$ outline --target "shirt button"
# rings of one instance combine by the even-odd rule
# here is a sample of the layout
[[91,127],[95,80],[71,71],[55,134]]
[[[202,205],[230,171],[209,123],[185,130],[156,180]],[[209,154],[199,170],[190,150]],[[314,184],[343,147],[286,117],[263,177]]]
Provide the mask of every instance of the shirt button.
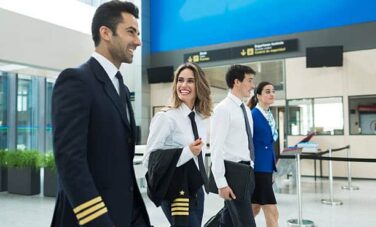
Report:
[[268,146],[265,146],[265,149],[268,149]]
[[129,188],[132,193],[134,189],[133,186],[129,186],[131,187]]

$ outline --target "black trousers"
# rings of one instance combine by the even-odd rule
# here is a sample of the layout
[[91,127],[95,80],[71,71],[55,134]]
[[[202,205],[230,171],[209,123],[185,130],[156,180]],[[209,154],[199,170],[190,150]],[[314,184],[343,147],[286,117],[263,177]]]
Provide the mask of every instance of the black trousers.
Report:
[[250,177],[249,198],[242,200],[225,200],[224,205],[224,209],[222,214],[220,226],[223,227],[257,227],[254,219],[252,210],[251,205],[251,196],[253,193],[255,185],[254,182],[254,173],[252,169]]
[[132,218],[131,227],[150,227],[147,220],[148,218],[146,213],[145,215],[143,208],[142,210],[142,205],[140,200],[136,198],[136,196],[135,195],[133,207]]

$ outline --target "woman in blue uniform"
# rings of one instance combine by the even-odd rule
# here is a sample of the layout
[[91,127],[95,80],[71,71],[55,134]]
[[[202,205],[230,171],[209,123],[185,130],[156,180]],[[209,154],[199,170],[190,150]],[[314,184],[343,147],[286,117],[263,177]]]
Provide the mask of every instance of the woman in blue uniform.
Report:
[[[208,124],[208,118],[212,112],[212,104],[209,85],[201,68],[197,65],[193,63],[185,63],[178,67],[175,73],[172,89],[172,96],[170,106],[163,109],[154,116],[151,122],[146,151],[143,162],[145,166],[148,166],[150,154],[155,151],[160,150],[167,153],[167,149],[182,148],[181,153],[176,163],[176,167],[181,167],[188,164],[192,159],[199,170],[199,157],[200,153],[205,158],[206,141]],[[189,211],[188,224],[183,226],[196,227],[201,226],[204,206],[204,193],[203,188],[201,185],[196,192],[189,196]],[[164,199],[161,204],[164,213],[172,226],[176,226],[173,220],[174,213],[185,213],[183,212],[175,212],[174,203],[168,199]],[[193,118],[196,124],[198,135],[194,135],[192,123]],[[176,184],[182,179],[173,179],[170,184]],[[198,171],[191,169],[189,172]]]
[[255,151],[255,189],[252,198],[252,207],[254,216],[255,218],[262,208],[266,221],[267,227],[278,227],[278,210],[276,205],[276,201],[272,186],[273,180],[272,181],[273,171],[276,171],[276,158],[274,150],[274,142],[278,139],[278,134],[276,128],[276,124],[269,107],[274,103],[275,97],[275,93],[274,86],[268,82],[261,82],[255,90],[255,93],[249,103],[252,112],[254,132],[253,135],[253,139]]

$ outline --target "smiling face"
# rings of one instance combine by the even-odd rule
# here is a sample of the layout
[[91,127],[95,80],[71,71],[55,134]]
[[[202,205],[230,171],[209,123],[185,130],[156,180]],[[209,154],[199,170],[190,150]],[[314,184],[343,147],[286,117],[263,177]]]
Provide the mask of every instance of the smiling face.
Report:
[[196,91],[195,78],[194,74],[192,70],[188,68],[184,68],[180,73],[177,78],[176,87],[176,92],[179,99],[184,103],[192,110],[197,96]]
[[134,51],[137,47],[141,45],[140,36],[139,38],[140,33],[139,32],[138,23],[136,19],[132,14],[126,13],[122,13],[122,21],[117,25],[116,29],[116,33],[112,33],[109,29],[108,42],[107,48],[111,59],[115,66],[120,66],[121,63],[132,63],[133,59]]

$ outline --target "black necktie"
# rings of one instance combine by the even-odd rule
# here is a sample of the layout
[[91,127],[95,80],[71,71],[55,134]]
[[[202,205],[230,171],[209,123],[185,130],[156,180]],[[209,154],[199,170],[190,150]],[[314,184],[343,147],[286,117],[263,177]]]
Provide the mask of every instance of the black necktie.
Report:
[[[208,193],[209,193],[209,188],[208,179],[203,161],[202,150],[198,156],[198,162],[200,173],[204,182],[205,191]],[[191,121],[191,124],[195,140],[199,138],[199,136],[196,123],[195,120],[195,114],[193,111],[188,115]]]
[[243,116],[244,116],[246,130],[248,138],[248,146],[250,153],[251,160],[253,161],[255,160],[254,153],[254,147],[253,143],[252,134],[250,127],[249,121],[248,120],[247,113],[243,102],[241,105],[240,105],[243,112]]
[[123,79],[123,78],[120,72],[118,71],[115,76],[118,79],[119,83],[119,93],[121,101],[122,104],[125,109],[126,120],[127,118],[128,122],[130,122],[130,118],[128,118],[128,113],[127,105],[128,101],[127,94],[125,86]]

